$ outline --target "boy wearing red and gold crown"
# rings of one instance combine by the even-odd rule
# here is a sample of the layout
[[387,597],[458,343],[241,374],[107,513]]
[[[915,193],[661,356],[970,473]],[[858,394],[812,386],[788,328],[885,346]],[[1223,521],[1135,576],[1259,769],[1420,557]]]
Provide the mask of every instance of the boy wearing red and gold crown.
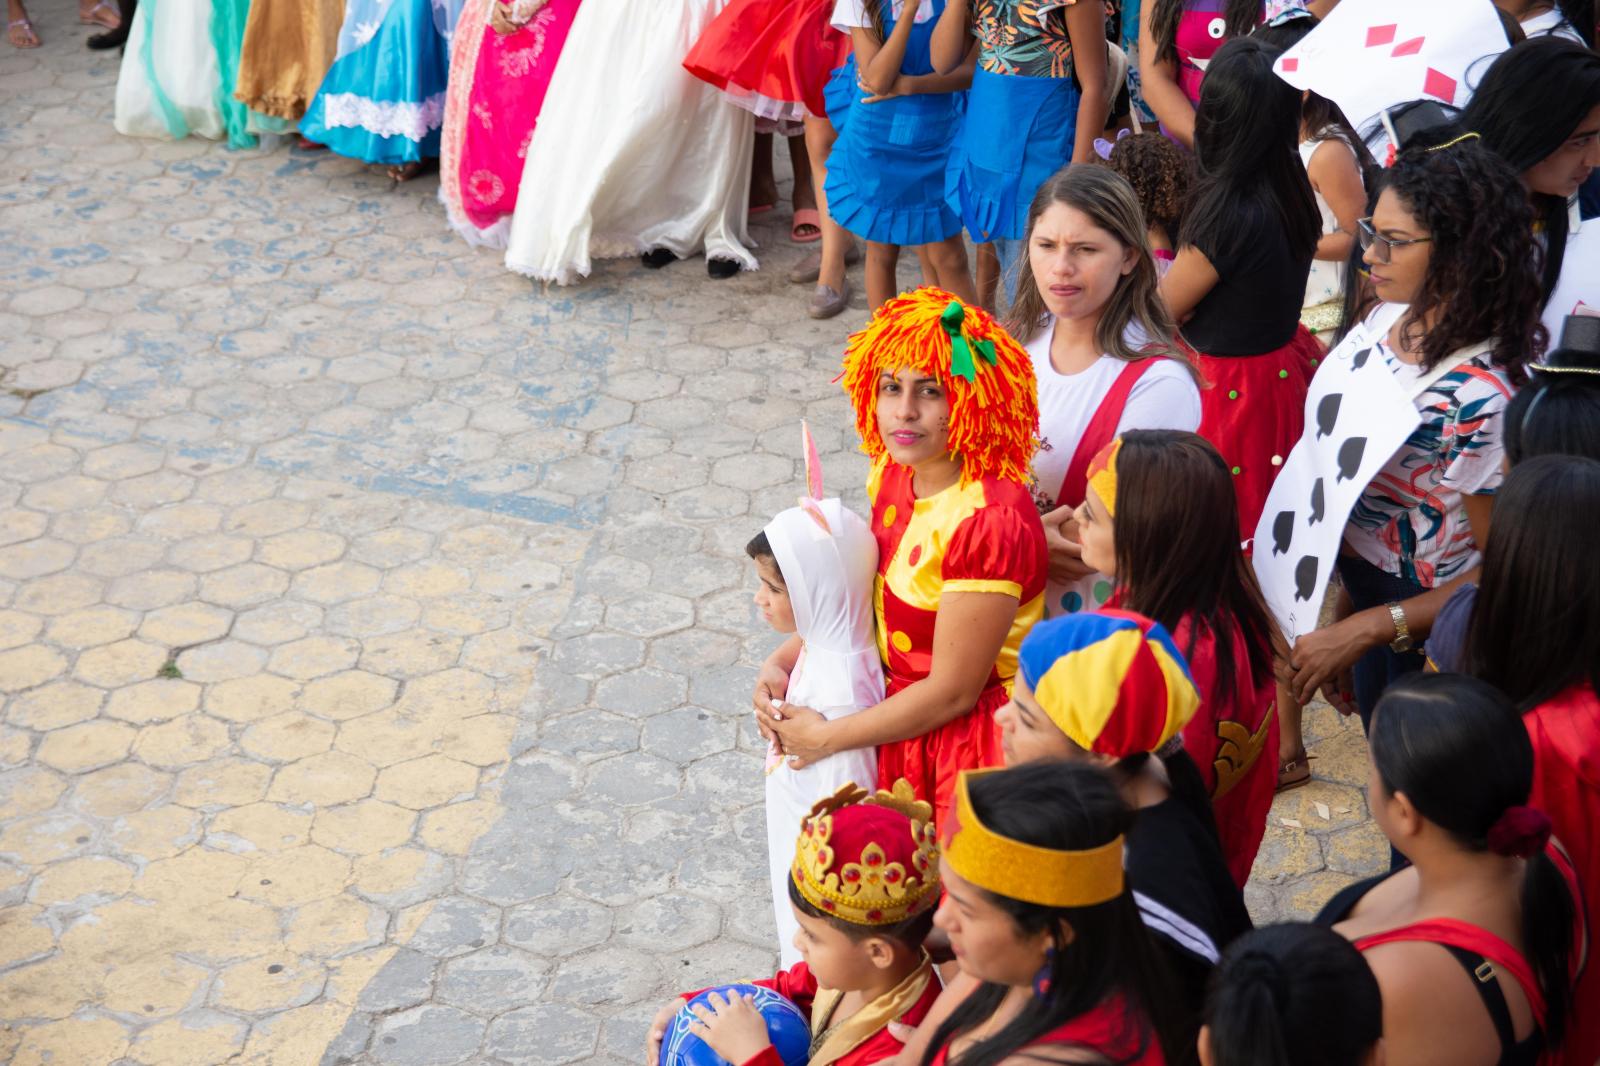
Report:
[[[815,805],[802,825],[789,885],[790,900],[801,929],[794,942],[804,960],[770,979],[752,982],[771,989],[793,1001],[809,1018],[813,1040],[807,1066],[866,1066],[896,1056],[938,997],[941,987],[923,946],[939,896],[939,852],[930,804],[914,798],[910,785],[902,779],[890,790],[872,794],[850,784]],[[714,996],[695,1010],[700,1020],[691,1030],[723,1058],[737,1066],[782,1066],[760,1015],[744,999]],[[655,1063],[667,1027],[691,992],[663,1008],[650,1028],[648,1062]]]

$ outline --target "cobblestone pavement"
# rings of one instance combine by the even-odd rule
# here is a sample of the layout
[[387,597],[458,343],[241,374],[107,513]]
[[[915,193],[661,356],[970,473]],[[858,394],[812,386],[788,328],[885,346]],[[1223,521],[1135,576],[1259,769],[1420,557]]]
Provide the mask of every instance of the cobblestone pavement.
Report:
[[[764,870],[758,743],[745,711],[754,668],[773,641],[756,627],[741,544],[798,491],[798,420],[811,420],[831,485],[861,508],[864,471],[833,376],[848,321],[810,323],[781,273],[798,255],[772,223],[759,228],[769,269],[715,285],[694,261],[657,273],[614,263],[584,286],[542,295],[448,233],[428,180],[388,193],[383,178],[327,154],[229,153],[214,144],[127,141],[109,125],[116,60],[85,52],[67,11],[40,7],[41,52],[0,51],[0,581],[0,1056],[18,1064],[636,1062],[646,1019],[672,991],[769,970],[775,960]],[[1259,918],[1301,915],[1385,854],[1358,791],[1366,776],[1360,733],[1323,710],[1311,716],[1319,782],[1280,801],[1249,899]]]

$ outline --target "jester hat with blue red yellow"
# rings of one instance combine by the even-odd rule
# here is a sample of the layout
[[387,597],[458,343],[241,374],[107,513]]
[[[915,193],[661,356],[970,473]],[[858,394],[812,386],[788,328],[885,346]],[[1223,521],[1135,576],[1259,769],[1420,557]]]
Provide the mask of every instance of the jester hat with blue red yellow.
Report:
[[1197,712],[1200,698],[1183,657],[1162,625],[1136,613],[1111,609],[1062,616],[1036,625],[1020,645],[1019,670],[1039,707],[1072,742],[1087,751],[1119,758],[1161,750]]

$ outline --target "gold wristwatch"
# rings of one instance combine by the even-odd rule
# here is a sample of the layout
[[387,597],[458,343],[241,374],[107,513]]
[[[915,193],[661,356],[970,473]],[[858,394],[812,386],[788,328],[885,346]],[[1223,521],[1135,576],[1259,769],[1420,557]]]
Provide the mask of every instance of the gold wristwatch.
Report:
[[1403,607],[1397,602],[1392,602],[1387,605],[1396,633],[1394,640],[1389,644],[1390,649],[1397,653],[1403,653],[1411,651],[1414,645]]

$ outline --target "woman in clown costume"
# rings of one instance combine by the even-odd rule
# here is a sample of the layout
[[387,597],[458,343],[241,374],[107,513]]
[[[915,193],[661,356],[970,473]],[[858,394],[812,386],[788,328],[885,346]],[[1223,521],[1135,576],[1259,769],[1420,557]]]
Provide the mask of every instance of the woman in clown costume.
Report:
[[993,713],[1008,700],[1022,638],[1042,614],[1047,562],[1044,531],[1026,484],[1038,424],[1036,388],[1030,357],[988,314],[930,286],[890,299],[847,346],[841,383],[852,401],[863,449],[874,461],[867,490],[872,501],[872,528],[880,549],[875,601],[879,649],[885,665],[887,696],[881,704],[832,722],[807,708],[785,703],[775,714],[771,701],[784,697],[792,650],[782,647],[762,668],[755,700],[762,729],[775,735],[795,766],[843,750],[877,746],[879,786],[905,777],[941,823],[953,800],[956,778],[961,770],[1000,765],[1002,757]]

